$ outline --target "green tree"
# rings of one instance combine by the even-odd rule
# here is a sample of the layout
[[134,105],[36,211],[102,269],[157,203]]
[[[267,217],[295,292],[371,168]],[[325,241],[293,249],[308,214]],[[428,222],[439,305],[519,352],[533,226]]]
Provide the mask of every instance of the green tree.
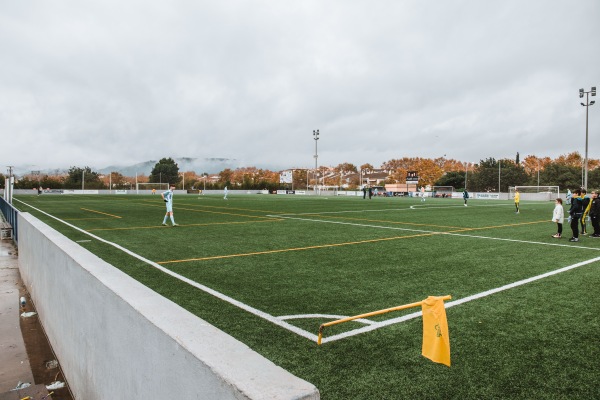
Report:
[[40,185],[45,189],[49,188],[54,189],[58,189],[64,187],[64,177],[54,176],[45,175],[41,178],[40,182]]
[[588,193],[592,190],[600,190],[600,168],[595,168],[597,169],[589,170],[588,173]]
[[[547,185],[559,186],[561,191],[565,191],[568,189],[572,190],[581,187],[581,168],[556,162],[554,162],[546,166],[541,173],[540,180]],[[597,176],[598,172],[594,171],[593,178],[594,180]],[[588,184],[591,182],[588,176]]]
[[38,184],[37,179],[35,180],[33,179],[29,176],[25,176],[18,179],[15,179],[14,188],[15,189],[30,189],[37,188]]
[[182,178],[179,174],[179,169],[177,163],[171,158],[163,158],[156,163],[150,174],[148,181],[151,183],[167,183],[171,185],[175,185],[179,183]]
[[437,186],[451,186],[458,190],[464,188],[465,180],[465,171],[449,171],[436,181],[434,185]]
[[518,186],[527,184],[529,177],[522,166],[515,163],[512,159],[497,160],[493,158],[487,158],[486,160],[482,160],[475,168],[472,178],[468,178],[471,184],[471,190],[484,192],[489,191],[497,192],[500,184],[500,191],[507,192],[509,186]]
[[64,181],[64,188],[69,189],[81,189],[82,187],[85,189],[104,189],[105,187],[104,183],[101,180],[98,173],[91,170],[91,168],[87,166],[83,168],[77,167],[72,166],[68,171],[68,175]]

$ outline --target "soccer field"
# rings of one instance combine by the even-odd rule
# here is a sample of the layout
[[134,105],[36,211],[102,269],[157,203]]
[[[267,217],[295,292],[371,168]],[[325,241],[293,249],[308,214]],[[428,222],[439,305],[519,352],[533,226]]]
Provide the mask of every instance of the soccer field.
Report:
[[[292,373],[316,385],[323,399],[600,399],[600,387],[597,383],[600,370],[600,325],[598,291],[600,284],[600,239],[582,237],[579,243],[569,243],[570,229],[565,223],[562,240],[552,238],[557,226],[551,220],[554,202],[521,202],[521,213],[515,215],[513,202],[473,200],[464,208],[462,200],[449,199],[377,198],[319,196],[229,195],[226,201],[220,196],[174,195],[175,227],[161,225],[166,209],[159,195],[75,195],[17,196],[13,203],[19,210],[29,212],[131,276],[234,337]],[[422,319],[415,308],[326,328],[322,346],[316,344],[319,325],[335,319],[420,301],[431,295],[452,295],[446,304],[450,338],[452,367],[436,364],[421,356]]]

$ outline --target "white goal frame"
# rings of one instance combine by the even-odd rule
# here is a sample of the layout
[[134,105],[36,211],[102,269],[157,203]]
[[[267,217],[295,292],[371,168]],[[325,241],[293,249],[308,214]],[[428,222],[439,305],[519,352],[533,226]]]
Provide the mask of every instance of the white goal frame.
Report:
[[163,190],[165,191],[169,189],[169,184],[167,183],[147,183],[149,182],[143,183],[138,183],[140,182],[136,183],[136,193],[140,191],[141,190],[150,190],[154,189],[159,190]]
[[433,186],[432,189],[433,195],[442,194],[449,194],[448,198],[452,198],[452,194],[455,192],[455,188],[452,186]]
[[520,193],[520,199],[524,200],[553,201],[560,196],[560,186],[509,186],[509,198],[514,200],[515,190],[518,189]]

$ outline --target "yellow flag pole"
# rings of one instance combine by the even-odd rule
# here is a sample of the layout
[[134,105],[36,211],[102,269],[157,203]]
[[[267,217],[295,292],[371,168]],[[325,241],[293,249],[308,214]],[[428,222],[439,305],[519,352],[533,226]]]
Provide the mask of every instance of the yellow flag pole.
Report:
[[[321,345],[322,340],[322,336],[324,328],[330,326],[351,321],[356,319],[365,318],[382,314],[394,311],[398,311],[410,308],[417,307],[422,305],[423,301],[412,303],[404,305],[394,307],[371,312],[354,316],[348,317],[341,319],[333,321],[328,322],[323,324],[319,327],[318,339],[317,344]],[[441,300],[447,300],[451,299],[451,295],[441,296]]]

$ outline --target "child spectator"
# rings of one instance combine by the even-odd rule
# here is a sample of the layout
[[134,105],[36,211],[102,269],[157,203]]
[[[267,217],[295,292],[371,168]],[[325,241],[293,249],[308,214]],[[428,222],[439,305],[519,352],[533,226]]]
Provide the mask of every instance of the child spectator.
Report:
[[557,198],[555,201],[555,208],[554,208],[552,221],[557,223],[557,233],[554,235],[552,237],[561,239],[562,235],[562,231],[564,219],[564,211],[561,198]]

